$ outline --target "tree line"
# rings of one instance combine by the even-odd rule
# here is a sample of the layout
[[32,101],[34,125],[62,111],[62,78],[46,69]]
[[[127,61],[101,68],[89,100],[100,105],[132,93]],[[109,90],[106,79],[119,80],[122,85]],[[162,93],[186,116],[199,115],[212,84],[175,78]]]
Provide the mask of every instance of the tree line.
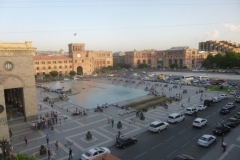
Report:
[[203,67],[210,69],[218,68],[225,69],[231,69],[235,67],[240,67],[240,53],[238,53],[231,51],[227,51],[225,55],[219,53],[215,55],[209,54],[202,64]]

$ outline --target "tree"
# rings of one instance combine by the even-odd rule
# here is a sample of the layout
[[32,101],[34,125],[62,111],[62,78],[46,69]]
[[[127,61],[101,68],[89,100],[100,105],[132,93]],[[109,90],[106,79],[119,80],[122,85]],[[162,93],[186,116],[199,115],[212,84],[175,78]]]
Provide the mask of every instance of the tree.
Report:
[[138,67],[139,69],[148,68],[148,64],[142,63],[143,64],[139,64]]
[[76,74],[77,73],[73,70],[69,72],[70,77],[71,76],[75,76]]
[[174,63],[170,65],[170,68],[178,68],[178,65],[175,63]]
[[101,70],[102,73],[105,73],[109,71],[109,68],[107,67],[103,67]]
[[55,70],[53,71],[51,71],[50,74],[52,77],[57,77],[58,76],[58,72]]
[[50,77],[50,74],[45,74],[45,77],[48,78]]

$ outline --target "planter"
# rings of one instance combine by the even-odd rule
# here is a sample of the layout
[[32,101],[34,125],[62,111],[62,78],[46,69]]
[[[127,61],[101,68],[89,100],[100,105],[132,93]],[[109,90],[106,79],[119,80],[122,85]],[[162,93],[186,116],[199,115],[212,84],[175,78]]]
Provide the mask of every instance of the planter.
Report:
[[122,128],[122,124],[121,121],[118,121],[117,126],[118,129],[121,129]]
[[92,135],[89,130],[86,135],[86,139],[88,140],[92,139]]
[[45,147],[43,146],[45,145],[41,145],[40,150],[40,155],[43,156],[41,155],[46,155],[47,152]]

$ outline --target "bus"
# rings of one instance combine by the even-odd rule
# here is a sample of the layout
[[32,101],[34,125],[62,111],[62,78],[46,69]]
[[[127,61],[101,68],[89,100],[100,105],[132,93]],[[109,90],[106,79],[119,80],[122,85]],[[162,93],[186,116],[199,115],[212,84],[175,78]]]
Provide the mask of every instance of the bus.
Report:
[[204,80],[205,81],[209,81],[209,77],[207,76],[197,76],[196,79],[198,79],[200,81]]
[[181,79],[185,81],[193,81],[195,76],[191,75],[186,75],[188,76],[182,76]]

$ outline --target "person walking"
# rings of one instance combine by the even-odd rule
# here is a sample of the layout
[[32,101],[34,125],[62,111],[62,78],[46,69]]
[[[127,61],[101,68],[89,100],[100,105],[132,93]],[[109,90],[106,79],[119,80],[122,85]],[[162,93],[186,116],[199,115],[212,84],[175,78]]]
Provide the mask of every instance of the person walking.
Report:
[[49,135],[47,133],[46,137],[47,145],[49,144]]
[[184,109],[185,109],[184,104],[184,103],[180,106]]
[[40,105],[40,110],[42,110],[42,105]]
[[28,141],[28,137],[26,136],[25,135],[24,140],[27,146]]
[[223,151],[224,152],[225,152],[227,144],[227,143],[223,141],[222,143]]
[[55,142],[56,150],[58,150],[58,141]]
[[48,159],[52,158],[51,157],[51,151],[49,147],[48,152]]
[[114,120],[112,118],[112,129],[114,126]]
[[13,136],[11,128],[10,127],[9,132],[10,138]]
[[69,152],[69,160],[70,160],[70,157],[72,160],[72,149],[70,147]]
[[61,119],[59,119],[59,122],[61,126]]

